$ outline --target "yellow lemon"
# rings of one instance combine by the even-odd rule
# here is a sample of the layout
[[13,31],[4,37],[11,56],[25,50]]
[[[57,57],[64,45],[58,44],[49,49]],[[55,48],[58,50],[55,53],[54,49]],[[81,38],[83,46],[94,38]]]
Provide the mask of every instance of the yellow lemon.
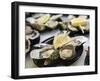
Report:
[[72,26],[79,27],[85,26],[86,24],[86,19],[84,18],[75,18],[71,20],[71,22]]
[[54,37],[54,39],[53,44],[55,49],[56,49],[62,46],[71,40],[71,39],[67,34],[66,32],[59,34]]

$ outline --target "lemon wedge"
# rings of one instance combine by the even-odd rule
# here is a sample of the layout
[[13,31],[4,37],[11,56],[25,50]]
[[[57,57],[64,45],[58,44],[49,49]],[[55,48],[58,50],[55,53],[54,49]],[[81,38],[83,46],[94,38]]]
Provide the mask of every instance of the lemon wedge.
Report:
[[71,40],[71,39],[66,32],[66,31],[63,33],[59,34],[54,37],[54,39],[53,44],[55,49],[56,49],[63,46],[65,44]]
[[86,19],[84,18],[75,18],[71,20],[71,22],[72,26],[79,27],[87,26],[86,25]]

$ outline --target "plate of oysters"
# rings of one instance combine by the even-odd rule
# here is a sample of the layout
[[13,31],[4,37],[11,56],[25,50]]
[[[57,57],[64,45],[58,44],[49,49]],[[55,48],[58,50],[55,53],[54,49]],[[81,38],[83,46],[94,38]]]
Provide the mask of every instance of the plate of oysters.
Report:
[[25,31],[25,67],[27,68],[42,67],[46,67],[63,66],[69,66],[88,65],[89,63],[89,56],[87,59],[87,55],[89,50],[89,28],[90,30],[89,23],[89,16],[87,15],[79,15],[61,14],[52,14],[42,13],[44,14],[38,13],[28,13],[27,11],[26,15],[25,24],[26,24]]

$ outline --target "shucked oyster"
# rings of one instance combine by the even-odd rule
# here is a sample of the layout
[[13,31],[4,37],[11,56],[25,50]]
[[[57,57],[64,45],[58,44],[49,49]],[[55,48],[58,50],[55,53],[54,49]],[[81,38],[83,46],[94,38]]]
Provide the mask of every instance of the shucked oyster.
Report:
[[[35,64],[39,66],[48,66],[54,64],[56,62],[58,61],[56,61],[59,57],[58,51],[54,49],[55,48],[51,45],[48,45],[46,44],[41,46],[43,46],[41,49],[40,45],[38,48],[36,44],[36,48],[35,46],[34,48],[31,52],[30,54],[31,58],[33,58]],[[41,62],[41,63],[40,64],[40,62]]]
[[75,55],[75,47],[74,46],[70,44],[70,45],[63,46],[60,50],[59,52],[60,56],[60,58],[64,60],[68,59],[72,59]]
[[29,39],[33,40],[37,38],[38,36],[39,38],[39,34],[40,35],[38,31],[34,30],[30,33],[26,34],[26,39]]
[[37,30],[40,31],[44,31],[46,28],[44,24],[41,24],[35,23],[31,25],[33,26],[32,27]]
[[32,33],[33,31],[33,30],[30,26],[26,26],[25,29],[25,34],[28,35]]
[[46,14],[40,17],[41,18],[36,19],[36,23],[41,24],[39,25],[46,23],[50,18],[50,14]]
[[53,54],[54,50],[52,46],[47,46],[49,47],[45,47],[41,49],[40,54],[42,58],[46,58],[47,59],[48,58]]
[[37,17],[33,18],[35,17],[30,17],[25,20],[30,23],[34,29],[39,30],[37,31],[41,31],[45,30],[45,24],[50,18],[50,14],[45,14],[41,15],[38,17]]
[[49,21],[44,25],[51,29],[55,29],[57,27],[58,23],[59,22],[51,20]]
[[59,58],[59,54],[57,49],[56,51],[53,47],[46,47],[42,49],[40,53],[43,59],[44,58],[45,58],[44,65],[49,65],[53,63],[55,63],[53,62]]
[[41,49],[41,53],[40,51],[42,57],[47,59],[54,60],[58,58],[58,50],[56,50],[52,47],[54,46],[50,47],[43,47],[45,48]]
[[37,30],[41,31],[45,30],[45,24],[50,18],[50,14],[46,14],[42,16],[35,20],[35,23],[32,24],[33,28],[37,29]]
[[26,40],[29,40],[31,45],[31,46],[37,43],[39,43],[40,37],[40,33],[36,30],[32,29],[30,26],[26,26],[25,32],[25,36]]
[[59,21],[63,21],[61,19],[62,15],[55,15],[51,16],[51,17],[45,24],[45,26],[51,29],[55,29],[58,25]]

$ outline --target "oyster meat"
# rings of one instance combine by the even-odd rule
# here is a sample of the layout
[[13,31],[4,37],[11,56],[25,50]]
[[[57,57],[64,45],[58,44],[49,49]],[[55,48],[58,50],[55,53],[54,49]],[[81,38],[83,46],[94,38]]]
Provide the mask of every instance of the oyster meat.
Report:
[[58,23],[59,22],[51,20],[49,21],[44,25],[47,26],[48,28],[55,29],[57,27]]
[[44,47],[40,53],[41,53],[42,58],[45,58],[44,65],[49,65],[55,63],[58,58],[59,58],[59,54],[57,50],[56,50],[52,47],[45,47],[45,49]]
[[65,46],[64,46],[60,49],[59,54],[60,54],[60,58],[64,60],[68,59],[72,59],[72,58],[75,54],[75,47],[72,45],[67,45]]
[[45,30],[45,24],[50,18],[50,14],[45,14],[41,16],[40,16],[37,18],[35,18],[34,23],[32,19],[29,21],[32,22],[31,24],[33,28],[39,31],[41,31]]
[[53,54],[54,50],[52,46],[48,46],[50,47],[46,47],[42,48],[40,53],[42,58],[48,59],[46,58],[48,58]]

